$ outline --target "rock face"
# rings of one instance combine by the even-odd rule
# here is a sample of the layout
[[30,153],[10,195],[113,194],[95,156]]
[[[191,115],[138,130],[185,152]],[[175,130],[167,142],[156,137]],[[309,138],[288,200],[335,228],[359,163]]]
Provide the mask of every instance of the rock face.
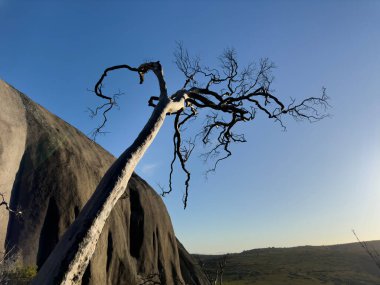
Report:
[[[94,190],[103,175],[115,159],[112,155],[90,140],[75,128],[55,116],[0,79],[0,101],[4,107],[0,115],[0,177],[1,191],[10,199],[12,207],[21,209],[23,213],[22,217],[10,216],[4,209],[0,209],[0,245],[9,248],[16,247],[21,255],[19,262],[25,266],[42,265],[66,229],[71,224]],[[161,199],[147,183],[135,174],[129,183],[124,196],[116,205],[103,231],[96,250],[83,278],[82,284],[141,284],[144,280],[159,281],[163,284],[207,284],[206,279],[195,264],[193,259],[176,239],[169,216]]]

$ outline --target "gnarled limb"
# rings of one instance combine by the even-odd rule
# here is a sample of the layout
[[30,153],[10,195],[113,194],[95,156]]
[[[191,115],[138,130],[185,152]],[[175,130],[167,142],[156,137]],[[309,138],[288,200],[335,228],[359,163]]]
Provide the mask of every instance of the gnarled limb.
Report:
[[126,69],[130,71],[138,73],[140,81],[139,83],[143,84],[144,80],[144,76],[147,72],[152,71],[154,72],[158,80],[160,89],[160,97],[151,97],[149,101],[149,105],[153,104],[153,100],[158,100],[162,97],[167,97],[167,93],[166,84],[163,76],[161,64],[158,62],[150,62],[142,64],[137,68],[126,65],[127,64],[113,66],[105,69],[103,73],[97,82],[94,89],[94,93],[99,97],[107,101],[107,102],[95,108],[95,110],[90,110],[90,116],[95,117],[101,111],[103,119],[101,123],[98,127],[93,130],[92,135],[93,140],[96,140],[97,135],[102,134],[107,121],[107,113],[113,108],[117,105],[117,100],[121,93],[122,92],[117,93],[112,97],[108,96],[103,93],[103,83],[108,74],[113,71],[122,69]]
[[[201,156],[206,161],[213,161],[212,166],[206,171],[206,175],[215,171],[219,163],[232,155],[230,147],[232,143],[239,143],[246,142],[245,136],[234,131],[237,125],[254,120],[258,115],[262,114],[276,122],[285,130],[285,122],[283,118],[287,115],[296,120],[305,120],[311,122],[315,122],[327,117],[328,99],[325,88],[323,88],[321,97],[310,97],[298,102],[292,98],[288,105],[272,93],[271,86],[273,79],[271,72],[275,65],[267,59],[262,59],[257,64],[252,63],[243,68],[239,66],[236,54],[233,49],[227,49],[219,59],[220,63],[220,68],[210,68],[201,65],[198,57],[192,59],[180,43],[175,54],[177,66],[185,77],[185,83],[182,90],[187,94],[186,103],[187,109],[191,109],[191,113],[186,113],[186,108],[175,118],[173,139],[174,151],[174,156],[171,164],[169,178],[169,191],[163,192],[165,194],[172,191],[172,179],[176,157],[186,175],[183,203],[186,208],[190,178],[190,171],[185,167],[194,147],[184,147],[183,142],[192,141],[194,146],[195,140],[200,140],[204,146],[205,150]],[[204,124],[201,131],[193,139],[183,140],[181,130],[185,129],[189,119],[197,117],[198,113],[202,113],[203,109],[207,110]],[[185,119],[180,120],[181,116]]]
[[179,52],[177,56],[177,65],[185,76],[185,85],[168,98],[167,90],[160,62],[151,62],[145,63],[136,68],[125,65],[114,66],[106,69],[95,86],[95,95],[109,101],[95,110],[103,113],[103,122],[98,131],[102,129],[107,119],[107,114],[115,105],[114,99],[102,93],[103,82],[109,72],[120,69],[127,69],[138,74],[141,83],[143,83],[145,74],[151,70],[156,76],[160,91],[160,97],[152,96],[148,104],[154,108],[152,115],[134,142],[116,161],[107,172],[74,223],[68,229],[42,267],[32,284],[44,285],[61,284],[79,284],[90,259],[91,259],[101,232],[111,211],[124,192],[135,167],[157,134],[166,116],[171,114],[175,114],[173,139],[174,149],[174,157],[171,165],[169,193],[172,189],[171,182],[175,162],[177,156],[182,170],[186,173],[185,190],[183,201],[186,208],[189,193],[190,171],[185,166],[195,147],[194,139],[186,140],[181,137],[186,125],[204,109],[211,110],[211,115],[207,115],[207,119],[202,131],[197,136],[209,150],[205,154],[206,159],[216,159],[211,171],[215,170],[219,162],[231,156],[230,144],[237,142],[245,142],[244,135],[234,133],[235,126],[256,119],[256,114],[261,113],[284,126],[282,116],[289,115],[297,120],[317,121],[325,117],[325,112],[328,105],[325,92],[319,97],[310,97],[298,103],[294,100],[287,106],[277,97],[272,94],[270,87],[273,79],[270,73],[273,66],[267,59],[261,60],[258,66],[251,64],[242,69],[239,67],[235,52],[227,49],[220,59],[220,70],[200,66],[199,59],[191,60],[186,51]]
[[[137,164],[154,139],[163,123],[167,113],[174,112],[180,101],[168,98],[166,91],[165,83],[163,78],[161,65],[157,62],[143,64],[137,69],[132,69],[132,71],[137,71],[142,76],[149,71],[153,71],[158,79],[161,93],[158,103],[146,125],[132,144],[115,162],[105,174],[94,193],[84,207],[75,221],[64,234],[40,270],[37,276],[31,284],[46,285],[64,285],[80,284],[82,277],[89,262],[95,250],[97,242],[99,238],[105,223],[116,203],[124,193],[130,178]],[[95,92],[99,95],[106,97],[102,93],[101,84],[97,84]]]
[[[261,114],[278,123],[285,130],[286,128],[284,118],[287,115],[295,120],[304,120],[315,123],[329,115],[325,112],[329,106],[325,88],[323,88],[321,97],[310,97],[298,102],[292,98],[288,105],[272,93],[271,86],[273,79],[271,72],[275,65],[267,59],[262,59],[257,63],[251,63],[243,68],[239,66],[236,53],[233,49],[227,49],[219,58],[220,68],[211,68],[202,66],[198,57],[192,59],[183,45],[179,44],[175,54],[177,67],[185,77],[185,82],[182,87],[170,97],[173,103],[173,108],[168,111],[168,115],[175,113],[173,143],[173,158],[170,165],[169,182],[169,189],[161,191],[163,196],[169,193],[173,190],[172,182],[174,173],[174,166],[178,157],[179,165],[186,176],[183,203],[186,209],[188,198],[191,173],[186,164],[190,157],[196,144],[196,140],[201,140],[205,150],[201,157],[206,161],[212,161],[212,166],[206,171],[206,175],[216,170],[219,163],[232,155],[230,146],[234,143],[246,142],[245,136],[234,131],[237,125],[251,121]],[[183,139],[182,135],[189,122],[196,118],[204,109],[208,111],[205,115],[205,122],[200,132],[193,138]],[[104,72],[121,68],[126,68],[139,73],[141,83],[145,72],[150,69],[149,63],[138,68],[132,68],[124,65],[109,68]],[[101,88],[104,77],[103,75],[96,85],[95,92],[98,96],[110,100],[102,92]],[[161,97],[151,96],[147,104],[155,108]],[[166,87],[164,82],[158,74],[156,74],[160,85],[161,94],[166,93]],[[105,119],[100,127],[104,127]]]
[[22,211],[17,209],[12,209],[7,201],[6,201],[3,193],[0,193],[1,200],[0,203],[0,207],[3,206],[4,206],[7,211],[18,216],[22,215]]

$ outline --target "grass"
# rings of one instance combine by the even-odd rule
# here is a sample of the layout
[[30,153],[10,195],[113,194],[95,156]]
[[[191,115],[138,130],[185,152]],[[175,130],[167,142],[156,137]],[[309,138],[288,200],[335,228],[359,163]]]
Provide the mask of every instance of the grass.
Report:
[[[316,284],[337,285],[342,284],[359,285],[363,284],[370,285],[380,284],[380,270],[358,243],[340,245],[330,246],[307,246],[291,248],[271,248],[251,250],[236,254],[229,254],[227,260],[224,276],[224,285],[242,285],[251,284],[266,285],[270,284],[275,285],[312,285]],[[198,255],[206,264],[207,269],[211,270],[216,267],[216,263],[222,256]],[[369,246],[380,251],[380,241],[367,242]]]
[[27,266],[25,267],[17,267],[13,270],[8,272],[7,273],[8,278],[14,282],[10,284],[15,284],[13,283],[17,282],[21,284],[25,283],[26,284],[29,282],[36,276],[37,272],[37,268],[34,266]]

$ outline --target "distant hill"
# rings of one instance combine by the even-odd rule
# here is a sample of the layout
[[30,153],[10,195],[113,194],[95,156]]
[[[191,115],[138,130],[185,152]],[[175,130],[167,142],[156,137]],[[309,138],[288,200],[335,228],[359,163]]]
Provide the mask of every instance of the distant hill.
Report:
[[[329,284],[371,285],[380,284],[380,270],[358,243],[351,243],[347,244],[326,246],[305,246],[289,248],[267,248],[250,250],[235,254],[228,254],[225,270],[223,277],[224,281],[223,285],[241,285],[245,284],[272,285],[300,285]],[[205,263],[205,267],[211,272],[216,268],[216,264],[222,257],[222,255],[194,255],[196,259],[200,259]],[[368,246],[380,252],[380,241],[369,241]]]

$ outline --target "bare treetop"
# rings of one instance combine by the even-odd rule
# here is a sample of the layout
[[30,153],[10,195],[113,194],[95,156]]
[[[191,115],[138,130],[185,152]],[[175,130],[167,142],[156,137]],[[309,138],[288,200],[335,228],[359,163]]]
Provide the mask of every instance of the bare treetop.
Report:
[[[103,73],[95,86],[95,94],[107,102],[96,109],[93,114],[103,113],[103,123],[96,129],[94,135],[101,133],[107,121],[107,113],[116,106],[116,98],[103,94],[103,82],[110,72],[120,69],[126,69],[137,74],[141,85],[147,72],[153,72],[158,81],[160,95],[149,97],[148,105],[154,107],[153,112],[144,127],[133,142],[110,167],[98,185],[94,193],[80,212],[75,221],[64,234],[40,270],[32,284],[79,284],[87,266],[94,252],[102,230],[113,208],[125,192],[129,181],[135,168],[153,141],[162,126],[167,115],[174,115],[173,156],[169,178],[169,190],[162,193],[164,195],[172,191],[172,179],[175,163],[178,157],[181,168],[186,174],[183,202],[186,208],[188,199],[191,173],[185,166],[194,150],[195,142],[198,138],[206,148],[205,159],[215,159],[214,165],[211,171],[215,170],[219,163],[231,155],[230,144],[236,142],[246,142],[244,134],[238,134],[235,130],[238,123],[245,123],[255,119],[257,113],[261,113],[283,125],[282,116],[289,115],[298,120],[318,121],[326,116],[325,111],[328,106],[327,97],[324,90],[321,97],[310,97],[298,103],[293,99],[288,106],[271,93],[270,87],[273,79],[270,72],[273,66],[267,59],[261,60],[258,65],[251,64],[244,68],[240,68],[234,50],[226,50],[220,58],[220,67],[216,69],[201,66],[199,59],[191,59],[185,49],[180,44],[176,56],[176,64],[185,77],[184,82],[174,94],[168,96],[162,67],[159,61],[145,63],[136,68],[128,65],[119,65],[107,68]],[[192,119],[196,119],[200,111],[207,115],[201,132],[192,139],[183,140],[182,135],[185,131],[185,127]]]
[[[187,205],[189,186],[191,174],[186,165],[193,151],[197,140],[201,141],[205,148],[205,153],[201,156],[206,160],[213,160],[212,166],[207,172],[215,171],[219,163],[232,155],[230,147],[232,143],[246,142],[244,134],[235,132],[236,125],[254,120],[257,114],[262,113],[285,129],[284,116],[288,115],[296,120],[305,120],[311,122],[316,122],[328,116],[327,110],[329,106],[325,88],[322,89],[321,97],[309,97],[299,102],[291,98],[289,103],[285,103],[273,94],[271,87],[273,80],[272,71],[275,65],[266,58],[254,63],[250,63],[243,67],[239,65],[236,53],[233,49],[226,49],[219,59],[219,67],[213,68],[201,65],[200,59],[196,57],[192,58],[182,44],[178,44],[175,54],[175,63],[184,76],[184,81],[179,90],[169,97],[168,96],[160,62],[151,62],[143,64],[136,68],[125,65],[120,65],[107,68],[95,86],[95,94],[109,102],[97,108],[94,113],[103,112],[104,119],[102,123],[95,131],[95,135],[101,132],[107,120],[107,112],[111,110],[116,103],[116,99],[103,94],[102,89],[103,81],[109,72],[118,69],[126,69],[138,73],[141,85],[144,81],[144,76],[148,71],[153,71],[158,80],[160,91],[160,96],[151,96],[148,102],[149,106],[156,107],[162,98],[166,98],[179,105],[167,114],[174,114],[173,157],[170,168],[169,181],[169,190],[163,190],[162,196],[172,191],[172,178],[174,171],[174,165],[178,157],[181,168],[186,175],[185,186],[185,191],[183,199],[184,207]],[[197,118],[199,113],[205,111],[206,118],[201,131],[195,137],[184,140],[182,134],[190,121]]]

